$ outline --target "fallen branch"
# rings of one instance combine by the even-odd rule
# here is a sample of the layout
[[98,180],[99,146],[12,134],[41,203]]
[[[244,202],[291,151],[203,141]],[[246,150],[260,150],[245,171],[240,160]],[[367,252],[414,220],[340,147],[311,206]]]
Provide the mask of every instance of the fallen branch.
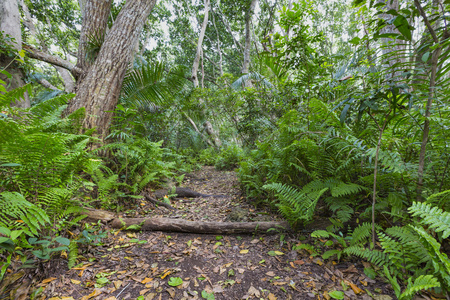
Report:
[[[121,219],[117,218],[112,221],[111,226],[114,228],[127,228],[133,225],[135,225],[138,230],[151,231],[158,231],[181,232],[189,233],[216,234],[250,233],[259,232],[266,232],[271,228],[286,231],[289,227],[288,222],[213,222],[189,221],[181,219],[161,218],[129,218]],[[274,230],[274,234],[279,231]]]
[[172,210],[176,210],[177,209],[173,207],[169,204],[161,201],[159,201],[152,197],[146,194],[145,196],[144,194],[145,199],[148,201],[160,206],[163,206],[167,208]]

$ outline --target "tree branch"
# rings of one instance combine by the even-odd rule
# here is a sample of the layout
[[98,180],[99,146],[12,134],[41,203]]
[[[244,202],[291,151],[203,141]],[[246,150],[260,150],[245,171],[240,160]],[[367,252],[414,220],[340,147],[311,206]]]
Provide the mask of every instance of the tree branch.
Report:
[[71,63],[59,57],[46,53],[43,52],[29,45],[23,44],[22,46],[23,48],[27,53],[29,57],[45,62],[49,63],[53,65],[61,67],[68,70],[76,77],[77,77],[82,74],[82,70]]

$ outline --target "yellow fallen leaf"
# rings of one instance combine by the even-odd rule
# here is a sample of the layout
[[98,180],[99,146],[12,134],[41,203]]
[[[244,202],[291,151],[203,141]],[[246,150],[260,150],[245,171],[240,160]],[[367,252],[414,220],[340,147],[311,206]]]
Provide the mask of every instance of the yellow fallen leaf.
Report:
[[363,292],[356,284],[352,283],[350,283],[350,286],[355,294],[361,294],[359,293]]
[[271,276],[271,277],[275,276],[275,273],[272,271],[270,271],[266,273],[267,276]]
[[285,285],[288,283],[286,282],[273,282],[274,285]]
[[71,282],[74,284],[80,284],[81,282],[81,281],[73,279],[71,279]]
[[329,300],[332,298],[330,297],[328,292],[326,291],[324,291],[323,296],[324,299]]
[[112,297],[109,297],[103,300],[116,300],[118,299],[114,296],[110,296]]
[[241,254],[245,254],[249,252],[249,250],[247,249],[242,250],[240,252]]
[[270,293],[269,292],[268,299],[271,300],[277,300],[277,298],[274,294]]
[[153,280],[153,278],[145,278],[144,281],[143,279],[141,283],[144,284],[145,284]]
[[44,279],[42,282],[42,284],[46,284],[51,282],[57,279],[57,278],[52,277],[50,278]]
[[161,279],[163,279],[172,273],[171,272],[170,270],[166,272],[161,276]]
[[273,252],[277,255],[284,255],[284,253],[279,251],[275,251]]
[[126,259],[130,261],[133,261],[134,259],[130,257],[124,257],[124,259]]
[[97,296],[101,294],[102,293],[101,291],[96,289],[97,290],[95,290],[90,294],[86,296],[84,296],[80,299],[83,300],[87,300]]
[[225,267],[229,267],[234,263],[232,262],[226,264],[222,265]]

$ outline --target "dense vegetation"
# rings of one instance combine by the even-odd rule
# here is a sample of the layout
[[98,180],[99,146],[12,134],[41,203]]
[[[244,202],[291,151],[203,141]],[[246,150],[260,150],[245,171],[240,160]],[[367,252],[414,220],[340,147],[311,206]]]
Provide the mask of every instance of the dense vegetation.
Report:
[[[311,236],[334,241],[321,246],[323,259],[357,256],[372,262],[374,269],[364,270],[368,276],[384,276],[391,284],[398,298],[409,299],[421,290],[432,289],[444,295],[450,288],[450,260],[447,256],[450,232],[450,126],[449,1],[354,1],[350,4],[335,1],[261,2],[254,12],[254,1],[211,3],[162,2],[157,4],[145,24],[138,50],[124,80],[110,127],[100,131],[86,126],[86,109],[67,110],[74,97],[65,87],[57,70],[36,62],[15,47],[9,36],[2,35],[1,56],[13,59],[2,70],[0,106],[0,280],[17,256],[23,265],[36,267],[57,252],[68,251],[69,268],[75,264],[78,248],[85,244],[96,243],[102,234],[86,228],[81,236],[69,236],[68,230],[82,221],[81,207],[95,207],[119,211],[132,207],[142,190],[150,184],[154,187],[202,164],[215,165],[217,169],[237,170],[243,192],[256,205],[265,205],[277,210],[297,229],[314,220],[318,214],[330,217],[331,227],[313,232]],[[38,32],[22,28],[22,36],[27,43],[35,43],[67,58],[77,49],[81,19],[78,3],[63,4],[48,0],[48,8],[39,1],[24,1]],[[247,35],[232,33],[244,28],[253,17],[250,69],[244,72],[240,68],[248,40]],[[190,66],[197,55],[195,48],[202,19],[208,23],[201,51],[201,70],[190,75]],[[11,66],[21,69],[28,83],[13,90],[8,82]],[[87,54],[97,57],[104,39],[90,36]],[[112,3],[110,23],[116,19],[124,3]],[[30,96],[31,108],[19,108],[15,104]],[[233,13],[240,4],[245,14],[232,20]],[[149,37],[154,42],[146,48]]]

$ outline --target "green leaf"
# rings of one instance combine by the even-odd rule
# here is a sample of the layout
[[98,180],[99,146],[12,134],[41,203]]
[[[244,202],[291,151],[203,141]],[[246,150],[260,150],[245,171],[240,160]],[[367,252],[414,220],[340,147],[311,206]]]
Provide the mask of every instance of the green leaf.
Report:
[[412,39],[411,28],[409,25],[408,21],[404,16],[400,15],[399,15],[397,16],[396,16],[393,23],[402,35],[409,41]]
[[364,268],[364,271],[365,275],[371,279],[375,279],[377,275],[376,271],[374,269],[370,268]]
[[203,289],[201,296],[202,294],[202,298],[209,300],[215,300],[215,297],[213,293],[209,293],[204,290]]
[[329,296],[333,298],[334,299],[344,299],[344,293],[341,291],[333,291],[329,293]]
[[348,42],[352,44],[357,45],[360,43],[361,39],[358,37],[354,37],[354,38],[348,41]]
[[66,238],[61,237],[57,237],[56,239],[55,237],[55,241],[59,243],[64,245],[69,246],[70,242],[70,240]]
[[19,167],[23,165],[16,163],[4,163],[6,164],[1,164],[0,167]]
[[179,277],[170,277],[168,284],[171,286],[178,286],[182,284],[183,284],[183,280]]
[[427,52],[422,56],[422,60],[423,62],[427,62],[429,58],[430,54],[429,50],[428,52]]

